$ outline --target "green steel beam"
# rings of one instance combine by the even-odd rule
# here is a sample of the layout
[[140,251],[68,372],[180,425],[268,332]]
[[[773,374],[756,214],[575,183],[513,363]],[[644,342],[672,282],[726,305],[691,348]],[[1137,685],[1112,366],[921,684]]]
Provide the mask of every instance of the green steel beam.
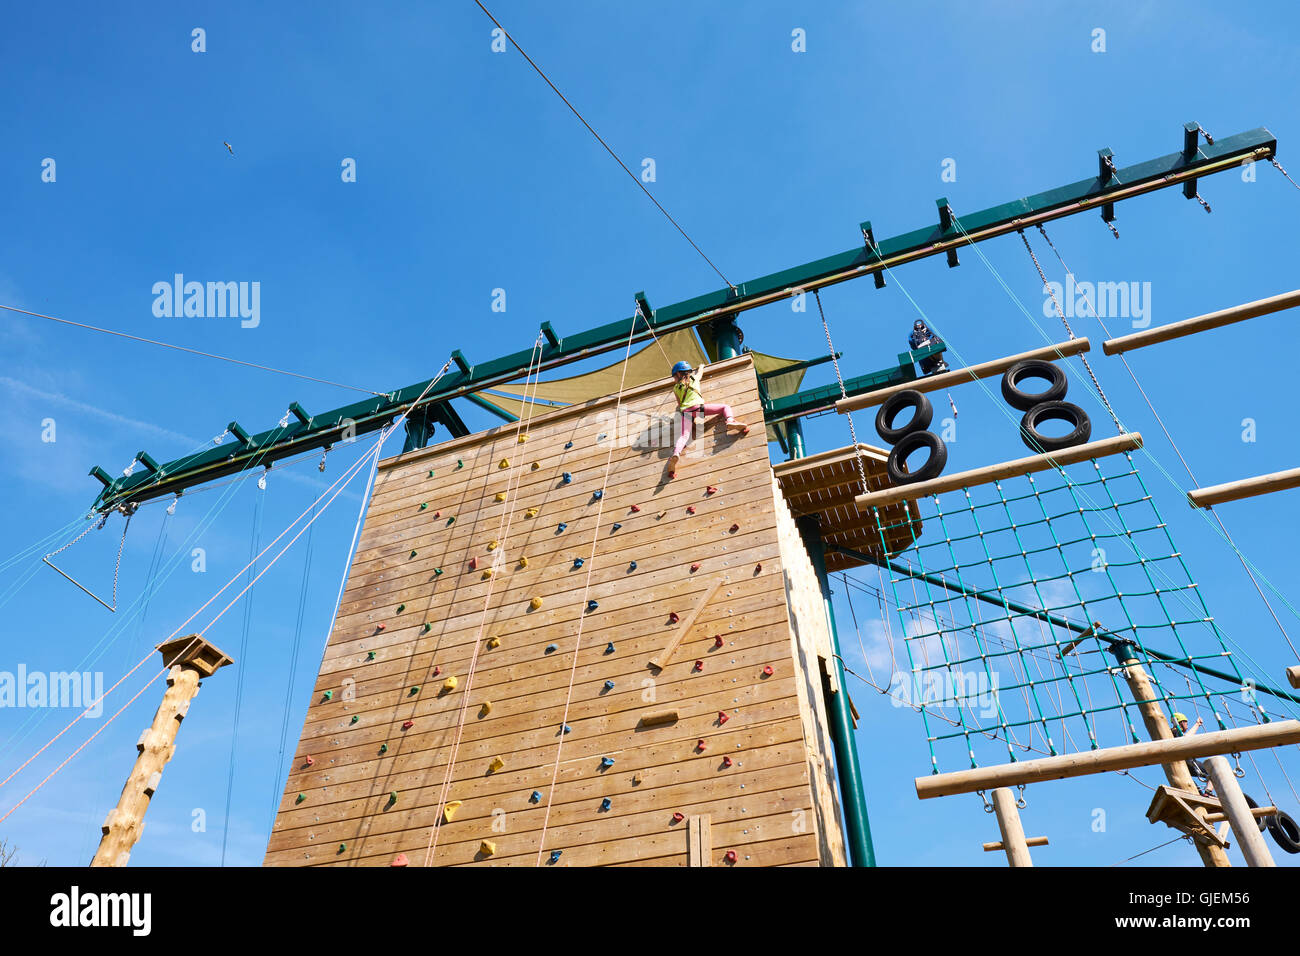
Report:
[[[1275,154],[1276,138],[1263,127],[1203,145],[1189,154],[1187,149],[1120,169],[1100,161],[1098,176],[962,216],[943,201],[935,223],[877,243],[868,223],[861,224],[863,242],[845,251],[654,310],[639,304],[634,315],[564,338],[548,327],[543,330],[542,356],[536,371],[545,371],[624,347],[630,337],[635,344],[665,333],[734,318],[738,313],[806,292],[871,274],[881,285],[881,271],[934,255],[949,255],[961,246],[1096,208],[1104,212],[1117,202],[1160,189],[1182,184]],[[188,487],[336,442],[346,430],[357,436],[380,429],[417,404],[432,406],[519,378],[534,368],[535,355],[531,347],[484,363],[472,363],[458,350],[451,354],[456,367],[434,385],[428,380],[336,409],[254,435],[236,445],[219,446],[163,465],[157,470],[109,480],[94,502],[94,510],[105,511],[123,503],[182,493]],[[91,471],[102,483],[103,471]]]
[[[764,402],[765,418],[768,424],[780,423],[831,410],[841,397],[840,387],[837,383],[803,390],[781,398]],[[898,354],[898,366],[844,380],[844,395],[849,397],[918,379],[914,363],[931,355],[942,353],[946,347],[942,344],[934,344],[912,351]]]

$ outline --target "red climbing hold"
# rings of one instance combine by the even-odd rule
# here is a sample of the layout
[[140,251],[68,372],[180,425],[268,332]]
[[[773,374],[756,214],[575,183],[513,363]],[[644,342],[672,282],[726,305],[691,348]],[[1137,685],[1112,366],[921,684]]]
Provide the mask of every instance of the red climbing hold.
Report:
[[761,573],[762,569],[762,563],[757,563],[755,567],[755,574]]
[[765,677],[769,677],[773,675],[774,671],[771,665],[768,665],[763,668],[763,674]]
[[703,670],[704,665],[702,660],[696,660],[694,666],[694,671],[698,672]]
[[386,628],[386,623],[381,622],[376,625],[376,631],[384,631]]
[[405,867],[409,865],[409,861],[407,855],[404,853],[399,853],[390,864],[391,867]]
[[470,559],[468,566],[469,570],[472,571],[477,569],[477,558],[475,557]]
[[633,513],[637,513],[641,511],[641,509],[639,505],[634,504],[630,506],[630,511]]
[[680,619],[676,612],[670,612],[669,617],[669,622],[673,624],[678,623]]
[[714,486],[706,486],[706,495],[711,495],[717,493],[718,488]]
[[688,515],[694,515],[696,512],[694,506],[689,506],[685,509]]
[[729,715],[727,715],[725,711],[718,711],[718,723],[723,724],[729,720]]
[[414,725],[413,720],[406,720],[402,725],[402,730],[407,730],[411,729]]
[[690,567],[691,573],[697,572],[701,566],[699,563],[692,563]]
[[435,666],[432,672],[432,676],[435,677],[439,676],[441,671],[439,666]]
[[733,763],[732,759],[728,756],[724,756],[722,762],[723,768],[730,768]]
[[314,758],[309,755],[305,757],[304,764],[305,766],[309,767],[314,765]]
[[735,864],[737,861],[737,853],[733,850],[728,850],[724,858],[726,863],[731,864]]
[[706,748],[706,743],[704,739],[698,739],[696,746],[696,750],[699,752],[703,752]]
[[673,821],[676,823],[680,823],[685,819],[683,814],[680,812],[675,812],[672,817]]
[[719,649],[724,646],[724,641],[723,637],[719,634],[714,636],[714,647]]
[[433,516],[434,519],[437,519],[441,517],[441,513],[440,511],[436,511]]

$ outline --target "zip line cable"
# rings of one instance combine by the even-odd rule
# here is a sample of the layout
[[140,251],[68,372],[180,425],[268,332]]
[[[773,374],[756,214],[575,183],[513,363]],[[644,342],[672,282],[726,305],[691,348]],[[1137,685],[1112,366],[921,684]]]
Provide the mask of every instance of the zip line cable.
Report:
[[475,4],[486,14],[516,48],[529,64],[547,84],[650,200],[697,252],[734,292],[737,288],[721,271],[650,192],[638,176],[634,174],[541,69],[523,49],[511,34],[483,4],[480,0],[474,0]]
[[384,397],[388,394],[268,366],[236,359],[196,349],[133,335],[115,330],[85,324],[53,316],[16,308],[11,306],[0,304],[0,309],[16,313],[44,319],[59,323],[157,346],[198,355],[234,364],[361,392],[378,397]]

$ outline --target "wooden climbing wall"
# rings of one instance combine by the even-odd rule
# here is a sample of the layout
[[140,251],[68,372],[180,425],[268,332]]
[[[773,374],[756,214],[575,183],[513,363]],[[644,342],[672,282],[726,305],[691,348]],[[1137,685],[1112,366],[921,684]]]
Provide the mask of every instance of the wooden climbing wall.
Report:
[[[818,658],[806,628],[792,628],[774,488],[752,362],[745,356],[711,366],[704,383],[707,400],[728,402],[753,427],[747,437],[727,436],[718,423],[697,434],[674,481],[666,477],[672,398],[667,380],[602,399],[383,461],[268,847],[266,865],[535,865],[595,865],[828,865],[843,862],[843,841],[830,790],[817,676],[805,672]],[[454,809],[449,820],[438,814],[445,798]],[[675,718],[653,726],[653,718],[670,710]]]

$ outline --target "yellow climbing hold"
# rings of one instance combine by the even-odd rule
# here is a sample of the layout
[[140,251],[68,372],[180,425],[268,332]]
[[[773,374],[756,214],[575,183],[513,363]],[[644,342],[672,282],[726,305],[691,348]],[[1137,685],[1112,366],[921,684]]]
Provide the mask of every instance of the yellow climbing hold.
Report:
[[539,609],[543,606],[543,601],[541,597],[535,595],[530,601],[530,607],[535,610]]
[[501,469],[505,469],[510,467],[509,460],[503,458],[500,462],[498,467]]
[[530,469],[534,471],[540,469],[540,463],[535,461],[530,464]]
[[518,566],[521,568],[526,568],[528,565],[528,560],[525,556],[521,556],[518,560]]
[[526,517],[531,518],[536,517],[539,512],[539,508],[533,507],[526,510],[525,515]]
[[494,550],[499,546],[499,542],[495,540],[489,542],[487,549],[488,551]]
[[504,768],[505,764],[504,760],[499,756],[495,756],[489,764],[489,772],[496,772]]
[[499,492],[494,496],[496,502],[502,502],[506,501],[506,494],[503,492]]
[[528,434],[521,434],[518,438],[518,444],[524,444],[528,439]]
[[444,821],[449,822],[453,819],[455,814],[462,805],[462,801],[455,800],[447,802],[444,806],[443,811]]
[[486,856],[490,856],[494,854],[496,850],[495,843],[491,841],[484,840],[481,844],[479,852]]
[[500,645],[500,641],[499,637],[491,636],[487,642],[487,646],[490,648],[495,648]]
[[444,690],[451,691],[455,689],[458,683],[458,679],[455,675],[447,677],[443,684]]
[[485,716],[492,711],[492,703],[489,701],[485,701],[481,703],[480,716]]
[[492,569],[487,569],[482,572],[481,579],[485,580],[491,578],[493,574]]

